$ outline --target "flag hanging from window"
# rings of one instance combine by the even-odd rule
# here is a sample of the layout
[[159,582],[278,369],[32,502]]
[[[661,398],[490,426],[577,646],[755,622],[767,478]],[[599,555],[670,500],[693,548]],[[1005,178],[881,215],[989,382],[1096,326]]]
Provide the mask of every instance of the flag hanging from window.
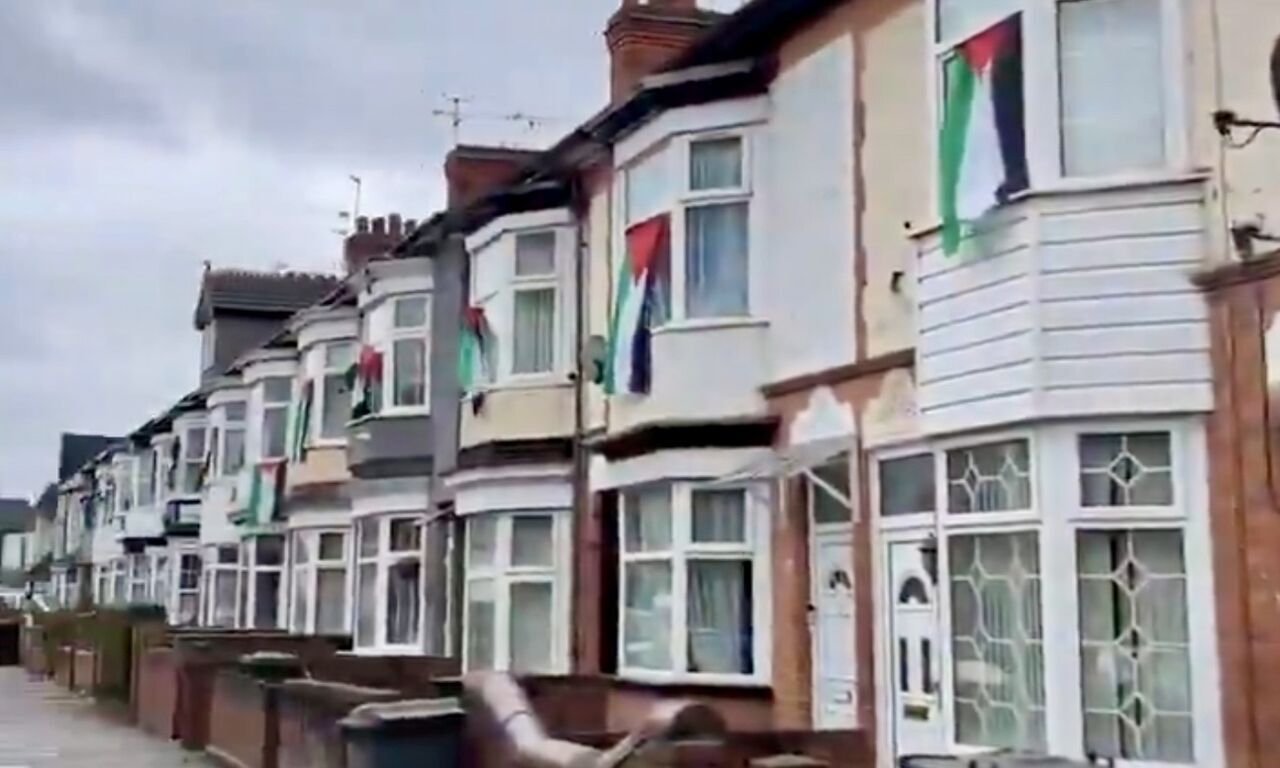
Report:
[[968,227],[982,216],[1029,186],[1025,141],[1020,15],[1014,15],[961,44],[947,58],[943,73],[945,93],[943,121],[940,133],[940,201],[943,249],[949,255],[957,252]]
[[262,525],[272,522],[277,519],[278,505],[283,492],[284,470],[284,462],[277,460],[263,462],[254,468],[247,508],[248,520],[251,524]]
[[494,341],[492,331],[482,307],[471,306],[464,309],[459,350],[458,371],[460,385],[464,393],[472,391],[479,382],[493,380],[493,373],[490,364],[492,358]]
[[351,419],[358,419],[380,411],[380,396],[383,378],[383,353],[371,346],[365,344],[360,350],[357,359],[345,374],[345,382],[349,392],[353,393]]
[[667,268],[669,243],[669,217],[663,214],[635,224],[626,232],[626,257],[620,269],[614,299],[614,310],[610,328],[605,380],[606,393],[647,393],[650,387],[651,369],[650,326],[658,297],[658,281]]
[[295,410],[292,421],[293,431],[290,440],[290,446],[289,455],[292,460],[301,462],[305,459],[314,391],[314,382],[306,379],[302,384],[299,398],[295,406]]

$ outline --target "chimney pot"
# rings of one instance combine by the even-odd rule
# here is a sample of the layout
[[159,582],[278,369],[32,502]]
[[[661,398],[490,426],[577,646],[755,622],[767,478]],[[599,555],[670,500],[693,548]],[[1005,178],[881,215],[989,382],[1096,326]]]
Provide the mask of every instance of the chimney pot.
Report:
[[401,215],[398,213],[392,213],[387,216],[389,234],[394,237],[398,238],[403,236],[402,226],[403,226]]
[[367,216],[357,216],[356,221],[356,233],[367,233],[369,230],[369,220]]
[[406,237],[412,235],[417,227],[417,221],[414,219],[407,219],[404,223],[404,234]]
[[386,235],[386,219],[383,217],[375,217],[372,221],[372,233],[375,235]]

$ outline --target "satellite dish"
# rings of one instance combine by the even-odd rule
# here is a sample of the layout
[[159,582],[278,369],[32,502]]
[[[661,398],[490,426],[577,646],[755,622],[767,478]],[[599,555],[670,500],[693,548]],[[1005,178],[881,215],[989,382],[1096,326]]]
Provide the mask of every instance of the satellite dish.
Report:
[[1273,92],[1278,111],[1280,109],[1280,36],[1278,36],[1273,51],[1271,59],[1271,76]]

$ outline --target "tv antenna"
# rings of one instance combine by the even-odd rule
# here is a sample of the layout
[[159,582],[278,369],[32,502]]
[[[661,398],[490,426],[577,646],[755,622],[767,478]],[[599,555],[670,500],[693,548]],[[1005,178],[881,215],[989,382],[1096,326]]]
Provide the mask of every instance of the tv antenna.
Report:
[[352,208],[348,210],[340,210],[337,214],[338,219],[343,222],[343,226],[339,228],[333,228],[331,232],[345,237],[353,231],[355,219],[360,215],[362,184],[362,177],[352,174],[348,176],[354,187],[354,198]]
[[434,117],[447,118],[451,129],[452,144],[457,147],[461,142],[461,130],[465,122],[499,122],[517,124],[523,124],[527,130],[531,131],[549,124],[565,122],[564,119],[551,116],[536,115],[520,111],[504,113],[475,111],[464,109],[464,105],[471,102],[471,98],[450,94],[441,94],[446,103],[445,107],[433,109],[431,113]]

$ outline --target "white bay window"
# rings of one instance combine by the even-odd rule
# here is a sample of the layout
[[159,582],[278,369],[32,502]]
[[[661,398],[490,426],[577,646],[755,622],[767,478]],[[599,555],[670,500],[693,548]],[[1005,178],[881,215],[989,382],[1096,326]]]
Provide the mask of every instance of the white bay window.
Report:
[[355,345],[348,342],[334,342],[325,345],[323,352],[323,366],[320,385],[313,407],[320,417],[313,420],[316,437],[320,441],[340,440],[344,437],[346,425],[351,411],[351,388],[347,374],[355,358]]
[[1091,178],[1157,172],[1176,165],[1185,153],[1181,113],[1182,52],[1180,6],[1177,0],[931,0],[935,12],[933,61],[940,112],[945,90],[942,74],[961,44],[1011,16],[1019,15],[1027,155],[1033,189],[1066,178]]
[[199,600],[201,581],[202,566],[200,554],[194,552],[184,552],[179,555],[178,574],[177,603],[177,618],[176,623],[183,626],[198,623]]
[[204,594],[204,625],[216,627],[231,628],[236,626],[237,614],[237,599],[241,574],[240,549],[237,545],[220,545],[207,548],[205,557]]
[[246,563],[245,577],[241,587],[241,599],[245,602],[242,612],[244,619],[242,626],[258,629],[274,629],[283,628],[281,605],[283,601],[284,537],[278,534],[256,536],[245,540],[242,545]]
[[[949,441],[929,450],[882,457],[875,472],[879,526],[888,546],[920,536],[929,545],[941,604],[939,637],[943,640],[942,711],[951,748],[1014,748],[1068,756],[1092,754],[1129,763],[1213,764],[1220,749],[1213,685],[1216,680],[1208,549],[1191,543],[1207,532],[1203,432],[1197,423],[1140,423],[1042,426],[1011,437]],[[894,654],[899,641],[890,636],[885,642],[892,670],[907,662]]]
[[344,633],[348,625],[347,610],[347,534],[345,530],[300,530],[292,532],[292,587],[290,628],[294,633],[334,635]]
[[281,376],[265,378],[260,384],[263,402],[260,455],[261,459],[280,459],[285,458],[289,412],[292,399],[292,377]]
[[181,467],[181,491],[186,494],[198,494],[201,489],[203,470],[206,454],[206,430],[204,426],[190,428],[186,430],[184,439],[180,441],[180,449],[182,454]]
[[423,594],[422,574],[421,517],[416,514],[360,517],[357,522],[354,623],[356,650],[379,652],[394,651],[420,651],[423,612],[421,603]]
[[639,487],[622,494],[620,536],[620,598],[621,616],[619,666],[623,675],[679,679],[734,680],[767,680],[767,522],[753,497],[753,488],[705,489],[684,482]]
[[387,382],[390,389],[387,400],[391,407],[413,409],[426,407],[427,401],[427,336],[429,325],[429,302],[427,296],[405,296],[393,299],[392,326],[390,345],[390,375]]
[[223,476],[234,476],[243,468],[246,457],[245,445],[246,433],[245,421],[247,413],[246,402],[236,401],[220,406],[223,418],[222,440],[220,448],[221,454],[218,462]]
[[567,668],[564,651],[565,636],[562,606],[567,598],[564,559],[558,555],[567,547],[559,542],[566,536],[562,529],[568,514],[538,510],[507,513],[482,513],[467,518],[464,667],[469,671],[495,669],[514,672],[557,672]]
[[543,231],[517,234],[516,238],[515,264],[513,286],[512,373],[517,375],[547,373],[555,368],[556,310],[557,299],[556,284],[556,231]]

